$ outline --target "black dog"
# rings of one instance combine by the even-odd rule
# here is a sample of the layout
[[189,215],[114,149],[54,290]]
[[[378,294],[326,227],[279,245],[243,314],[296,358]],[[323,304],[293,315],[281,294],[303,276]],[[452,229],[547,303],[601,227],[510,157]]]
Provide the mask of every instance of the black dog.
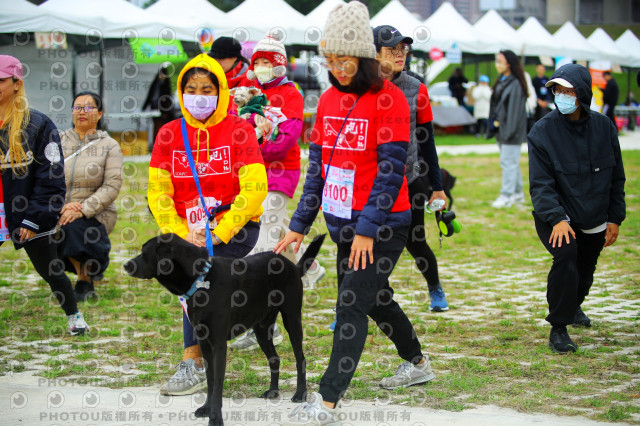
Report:
[[288,333],[296,360],[297,378],[297,389],[291,401],[298,402],[306,401],[306,363],[302,349],[303,333],[301,318],[303,287],[301,279],[316,257],[326,235],[316,237],[296,265],[280,254],[266,252],[239,259],[216,257],[208,258],[206,249],[198,247],[173,234],[165,234],[150,240],[143,245],[141,254],[127,262],[123,267],[131,276],[144,279],[155,278],[172,293],[187,298],[188,315],[198,337],[205,362],[208,391],[205,404],[194,412],[197,417],[209,417],[209,425],[222,425],[222,395],[227,355],[227,342],[253,327],[258,342],[268,361],[271,374],[270,388],[261,395],[265,398],[276,398],[279,393],[278,383],[280,359],[275,350],[272,332],[278,312],[282,314],[284,326]]

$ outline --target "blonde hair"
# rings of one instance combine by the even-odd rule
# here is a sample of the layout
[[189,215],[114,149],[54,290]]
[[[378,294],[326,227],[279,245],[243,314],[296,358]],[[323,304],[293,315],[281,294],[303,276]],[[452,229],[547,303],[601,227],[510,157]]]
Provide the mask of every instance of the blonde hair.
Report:
[[[26,139],[25,131],[30,119],[30,113],[24,85],[22,80],[20,86],[6,110],[4,120],[0,126],[0,130],[7,129],[8,140],[2,137],[0,139],[3,145],[8,148],[7,151],[10,156],[12,170],[17,174],[25,174],[27,169],[28,158],[23,146],[23,139]],[[19,80],[14,77],[14,82]]]

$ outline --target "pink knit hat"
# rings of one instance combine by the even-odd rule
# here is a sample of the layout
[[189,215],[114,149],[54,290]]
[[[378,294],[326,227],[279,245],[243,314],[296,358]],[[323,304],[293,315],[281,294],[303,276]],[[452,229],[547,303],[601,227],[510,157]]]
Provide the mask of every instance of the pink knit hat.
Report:
[[8,55],[0,55],[0,78],[4,78],[13,77],[22,80],[23,78],[23,68],[21,62],[16,58],[12,56]]

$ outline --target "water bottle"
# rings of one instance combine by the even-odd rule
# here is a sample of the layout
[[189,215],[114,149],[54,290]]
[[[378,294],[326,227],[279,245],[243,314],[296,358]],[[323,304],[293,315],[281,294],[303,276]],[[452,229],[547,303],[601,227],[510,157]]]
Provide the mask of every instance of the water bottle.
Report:
[[445,204],[445,200],[439,199],[435,199],[430,203],[425,203],[425,207],[427,212],[430,213],[440,210]]

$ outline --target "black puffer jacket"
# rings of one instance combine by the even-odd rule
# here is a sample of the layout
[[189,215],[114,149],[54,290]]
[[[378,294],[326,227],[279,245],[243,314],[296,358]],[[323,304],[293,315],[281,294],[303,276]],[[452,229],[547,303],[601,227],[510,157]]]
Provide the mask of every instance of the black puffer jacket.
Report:
[[[51,120],[39,111],[30,109],[30,122],[25,129],[26,137],[22,144],[27,155],[26,174],[13,173],[10,160],[7,155],[7,148],[4,143],[0,143],[0,166],[2,170],[2,187],[8,229],[14,242],[18,241],[17,229],[22,227],[33,231],[37,234],[50,230],[56,225],[61,210],[64,204],[66,189],[64,166],[59,133]],[[7,128],[0,131],[0,140],[7,141]]]
[[558,68],[551,78],[563,78],[574,86],[582,111],[580,119],[573,121],[556,109],[537,122],[528,135],[530,192],[535,214],[542,220],[552,226],[569,216],[572,228],[591,229],[606,222],[620,224],[625,218],[624,184],[625,178],[617,130],[607,117],[590,109],[592,94],[590,73],[585,67],[573,63]]

